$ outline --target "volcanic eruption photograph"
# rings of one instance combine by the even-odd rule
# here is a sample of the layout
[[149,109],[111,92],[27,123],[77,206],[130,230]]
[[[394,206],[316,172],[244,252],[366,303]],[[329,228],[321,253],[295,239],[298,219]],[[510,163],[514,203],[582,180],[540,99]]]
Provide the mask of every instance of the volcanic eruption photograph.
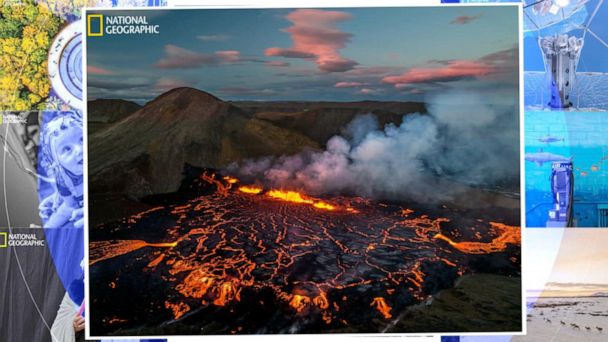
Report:
[[[520,156],[520,66],[518,7],[511,5],[389,8],[90,10],[86,13],[106,21],[101,33],[86,38],[87,98],[87,206],[88,238],[87,305],[91,337],[260,334],[522,332]],[[156,27],[124,34],[126,26],[112,26],[131,21]]]

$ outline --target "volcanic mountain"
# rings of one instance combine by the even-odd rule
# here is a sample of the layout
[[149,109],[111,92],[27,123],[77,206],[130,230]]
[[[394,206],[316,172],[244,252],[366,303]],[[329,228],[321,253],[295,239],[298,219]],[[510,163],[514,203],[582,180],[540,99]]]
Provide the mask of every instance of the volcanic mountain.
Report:
[[89,169],[90,191],[96,193],[121,192],[133,198],[140,198],[146,195],[171,192],[179,187],[182,177],[182,171],[186,163],[202,167],[221,168],[234,161],[261,156],[294,154],[307,148],[314,149],[320,148],[319,144],[302,134],[254,117],[241,109],[210,94],[193,88],[176,88],[161,95],[131,115],[105,129],[89,135]]
[[141,106],[134,102],[118,99],[97,99],[88,102],[88,127],[89,133],[94,133],[102,129],[109,127],[110,125],[123,119],[137,111]]
[[295,130],[306,135],[323,146],[332,136],[340,134],[342,129],[352,121],[356,116],[371,113],[377,117],[380,128],[389,123],[400,124],[405,113],[426,113],[425,103],[415,102],[386,102],[370,101],[348,102],[289,102],[235,102],[236,105],[260,119],[271,122],[278,126]]

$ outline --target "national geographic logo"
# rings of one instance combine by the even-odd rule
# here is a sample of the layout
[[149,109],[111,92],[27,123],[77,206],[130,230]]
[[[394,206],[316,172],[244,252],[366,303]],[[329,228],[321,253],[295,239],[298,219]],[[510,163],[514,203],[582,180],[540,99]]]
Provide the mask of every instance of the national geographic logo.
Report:
[[37,235],[32,233],[24,233],[10,234],[7,232],[0,232],[0,248],[7,248],[8,246],[17,247],[45,247],[45,239],[39,239]]
[[148,22],[148,18],[144,15],[137,15],[133,16],[119,15],[89,14],[87,16],[87,35],[90,37],[100,37],[106,35],[128,35],[157,34],[161,33],[159,25],[155,25]]
[[19,115],[19,112],[0,112],[0,125],[5,124],[16,124],[14,123],[20,124],[24,124],[28,121],[25,118]]

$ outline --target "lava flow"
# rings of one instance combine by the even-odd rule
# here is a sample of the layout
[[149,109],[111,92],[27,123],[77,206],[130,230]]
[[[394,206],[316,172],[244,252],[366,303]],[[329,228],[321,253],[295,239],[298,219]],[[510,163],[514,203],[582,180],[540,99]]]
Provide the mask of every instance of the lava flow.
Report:
[[307,204],[312,205],[317,208],[327,210],[335,210],[337,206],[318,200],[314,200],[311,198],[304,196],[298,192],[294,191],[271,190],[266,194],[272,198],[290,202],[297,203]]
[[384,298],[380,297],[375,297],[370,305],[370,306],[374,306],[375,305],[377,310],[382,314],[385,319],[389,319],[393,316],[390,313],[391,307],[385,302]]
[[[193,319],[186,326],[191,327],[194,323],[207,326],[205,333],[246,333],[287,331],[320,332],[356,326],[368,332],[378,331],[373,322],[388,321],[410,306],[420,302],[442,289],[450,288],[459,276],[476,271],[472,258],[492,256],[503,272],[519,275],[520,228],[503,223],[472,218],[465,220],[466,212],[432,209],[433,215],[396,204],[379,203],[364,198],[338,196],[320,199],[291,190],[273,189],[241,184],[237,178],[204,173],[197,179],[206,194],[185,199],[181,204],[159,207],[96,228],[100,233],[91,236],[90,249],[92,313],[94,328],[108,333],[138,331],[144,326]],[[140,299],[137,304],[121,313],[125,317],[115,317],[115,298]],[[483,272],[491,271],[492,262],[488,261]]]

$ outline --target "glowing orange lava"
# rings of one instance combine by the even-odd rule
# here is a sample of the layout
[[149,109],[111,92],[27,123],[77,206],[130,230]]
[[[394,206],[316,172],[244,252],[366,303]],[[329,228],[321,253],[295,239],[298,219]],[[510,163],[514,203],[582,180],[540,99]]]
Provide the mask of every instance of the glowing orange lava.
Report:
[[159,263],[163,261],[164,258],[164,254],[160,254],[160,256],[155,259],[148,264],[148,267],[156,267]]
[[452,246],[462,252],[470,254],[482,254],[500,252],[504,251],[507,247],[507,244],[520,245],[521,241],[520,227],[509,226],[501,223],[489,222],[492,227],[497,231],[498,236],[488,243],[480,242],[456,242],[441,233],[436,234],[434,238],[443,240],[447,242]]
[[331,210],[335,210],[336,208],[335,206],[328,203],[322,202],[317,202],[313,204],[313,206],[320,209]]
[[202,172],[204,173],[200,175],[200,179],[201,179],[211,184],[215,184],[217,190],[221,195],[226,196],[228,195],[228,191],[231,187],[233,183],[229,183],[226,185],[222,182],[221,181],[216,179],[216,176],[214,172],[210,175],[206,172]]
[[258,194],[262,192],[263,190],[262,188],[255,186],[241,186],[237,189],[240,191],[244,193],[251,194]]
[[[286,191],[273,189],[268,191],[266,195],[272,198],[289,202],[307,204],[319,209],[331,211],[338,209],[336,205],[312,198],[295,191]],[[230,189],[232,184],[238,183],[239,179],[229,176],[224,176],[223,179],[227,182],[227,187],[215,179],[215,175],[209,176],[205,173],[200,177],[204,180],[210,183],[215,183],[218,187],[218,191],[225,193]],[[239,191],[248,194],[259,194],[263,192],[264,188],[254,185],[244,185],[237,188]],[[356,209],[348,207],[346,210],[353,213],[359,213]]]
[[403,214],[401,215],[407,216],[415,211],[411,210],[412,209],[402,209],[401,213]]
[[321,309],[328,309],[329,307],[329,303],[325,295],[325,293],[321,293],[321,294],[313,299],[313,303]]
[[173,314],[176,320],[177,319],[181,317],[190,310],[190,307],[186,304],[181,302],[177,304],[171,303],[167,301],[165,301],[165,308],[170,309],[173,313]]
[[313,199],[303,195],[298,192],[294,191],[271,190],[266,193],[269,197],[289,202],[307,204],[312,205],[318,209],[329,210],[331,211],[336,209],[336,206],[325,202]]
[[234,184],[238,182],[239,180],[236,178],[230,176],[226,176],[222,178],[224,179],[224,180],[230,184]]
[[290,306],[295,309],[298,313],[305,309],[306,306],[310,304],[311,301],[309,297],[295,294],[289,303]]
[[178,242],[176,240],[175,242],[167,243],[146,243],[147,246],[154,247],[173,247],[177,246]]
[[217,298],[212,303],[218,306],[224,306],[233,299],[240,301],[240,292],[236,290],[236,288],[234,284],[230,282],[224,282],[219,288],[219,293]]
[[104,260],[129,253],[144,247],[175,247],[178,242],[166,243],[150,243],[140,240],[116,240],[114,241],[108,241],[92,242],[90,243],[91,253],[89,256],[89,264],[93,265],[98,262]]
[[300,193],[293,191],[270,190],[267,194],[268,196],[273,198],[291,202],[298,203],[313,204],[314,202],[313,201],[309,199],[305,199]]
[[370,305],[371,306],[375,306],[378,311],[382,314],[385,319],[389,319],[393,316],[390,313],[391,309],[392,308],[388,305],[383,297],[375,297]]
[[199,299],[206,295],[214,283],[214,278],[199,269],[192,272],[184,279],[183,283],[177,285],[176,289],[185,296]]
[[[217,189],[210,194],[197,197],[179,205],[155,208],[132,216],[108,228],[130,229],[134,232],[145,231],[151,226],[168,231],[162,242],[150,243],[139,239],[95,241],[89,243],[90,265],[147,247],[165,248],[161,250],[149,248],[137,254],[137,259],[147,262],[146,272],[166,282],[177,295],[164,302],[165,310],[177,320],[189,312],[195,313],[202,309],[230,311],[253,301],[266,305],[276,299],[291,317],[295,314],[318,315],[330,326],[349,325],[351,309],[353,295],[346,296],[347,291],[373,288],[375,292],[366,292],[364,305],[371,318],[392,319],[392,302],[398,315],[400,290],[406,290],[420,302],[429,296],[424,283],[434,281],[435,263],[442,263],[439,269],[462,275],[468,271],[467,254],[485,254],[505,251],[510,244],[520,245],[520,228],[500,223],[481,221],[468,228],[436,214],[422,215],[396,204],[380,204],[368,199],[344,196],[324,197],[328,202],[297,191],[268,189],[255,185],[241,185],[237,178],[206,172],[199,177]],[[112,290],[124,288],[119,274],[106,282]],[[171,218],[167,226],[154,226],[159,216]],[[252,293],[263,293],[265,297],[251,299]],[[335,263],[330,256],[342,256]],[[476,240],[456,242],[465,239]]]

